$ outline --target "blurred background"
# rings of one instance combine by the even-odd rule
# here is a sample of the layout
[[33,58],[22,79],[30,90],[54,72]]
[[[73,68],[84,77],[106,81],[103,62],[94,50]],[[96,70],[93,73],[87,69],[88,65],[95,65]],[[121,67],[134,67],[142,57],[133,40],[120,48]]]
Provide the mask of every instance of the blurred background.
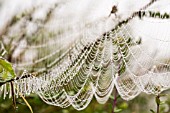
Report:
[[[94,98],[92,101],[85,110],[79,111],[75,110],[73,107],[63,108],[58,107],[49,105],[45,103],[36,95],[31,95],[28,97],[26,97],[27,100],[31,106],[34,112],[35,113],[112,113],[112,110],[113,100],[111,97],[106,104],[99,104]],[[142,93],[139,96],[134,99],[130,101],[126,101],[121,99],[122,98],[118,98],[117,104],[116,108],[120,109],[119,113],[153,113],[149,110],[152,109],[155,111],[156,111],[156,107],[155,96],[153,95],[147,95]],[[12,99],[8,99],[3,100],[1,96],[0,105],[0,112],[3,113],[15,113],[13,112],[20,113],[30,113],[30,111],[29,109],[22,99],[23,98],[19,98],[15,101],[17,101],[17,110],[15,111],[13,107],[12,100]],[[160,100],[164,102],[163,104],[162,102],[161,108],[160,106],[161,112],[159,113],[170,113],[170,97],[169,95],[165,97],[160,98],[162,99]],[[169,92],[170,91],[166,91],[165,94],[168,94]]]

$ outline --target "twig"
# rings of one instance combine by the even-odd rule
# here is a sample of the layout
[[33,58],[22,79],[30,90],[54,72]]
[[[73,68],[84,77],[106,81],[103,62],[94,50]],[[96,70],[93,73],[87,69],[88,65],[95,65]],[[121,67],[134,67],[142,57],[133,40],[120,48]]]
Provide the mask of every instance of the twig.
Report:
[[13,82],[10,82],[12,94],[13,106],[16,111],[16,103],[14,91]]

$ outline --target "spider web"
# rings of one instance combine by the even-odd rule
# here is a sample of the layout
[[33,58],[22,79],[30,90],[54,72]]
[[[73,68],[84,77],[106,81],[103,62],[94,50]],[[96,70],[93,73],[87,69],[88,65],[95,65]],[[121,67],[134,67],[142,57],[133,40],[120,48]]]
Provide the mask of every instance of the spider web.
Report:
[[[43,101],[51,105],[59,106],[64,108],[72,105],[75,109],[80,110],[86,108],[94,96],[98,102],[104,104],[109,98],[115,86],[121,97],[126,100],[130,100],[134,98],[142,92],[156,95],[169,88],[170,88],[169,61],[168,49],[170,40],[169,39],[168,29],[164,29],[163,38],[148,36],[152,34],[144,35],[150,39],[146,40],[142,38],[135,37],[134,32],[145,32],[147,26],[142,29],[137,27],[135,28],[132,27],[135,21],[149,23],[144,19],[134,18],[134,21],[123,24],[116,30],[107,32],[99,37],[94,37],[94,35],[83,35],[82,38],[74,38],[68,42],[62,42],[67,39],[67,37],[63,39],[61,38],[54,39],[48,43],[46,39],[40,38],[41,42],[40,45],[36,45],[37,43],[28,46],[24,46],[25,51],[34,52],[38,55],[25,62],[22,57],[15,60],[16,70],[28,70],[23,72],[20,78],[24,76],[30,76],[23,79],[19,79],[14,82],[15,95],[18,96],[19,92],[25,95],[29,95],[31,93],[35,93],[39,95]],[[157,44],[159,49],[158,53],[155,53],[151,50],[147,50],[146,45],[151,44],[150,42]],[[10,87],[6,87],[10,84],[4,84],[1,88],[5,99],[7,93],[11,97]],[[30,74],[30,72],[35,72],[39,74],[39,77],[35,77],[34,74]],[[155,56],[160,52],[162,57]],[[61,42],[65,43],[57,49]],[[47,63],[43,64],[45,60]],[[149,40],[149,43],[145,43]],[[151,47],[155,45],[152,44]]]

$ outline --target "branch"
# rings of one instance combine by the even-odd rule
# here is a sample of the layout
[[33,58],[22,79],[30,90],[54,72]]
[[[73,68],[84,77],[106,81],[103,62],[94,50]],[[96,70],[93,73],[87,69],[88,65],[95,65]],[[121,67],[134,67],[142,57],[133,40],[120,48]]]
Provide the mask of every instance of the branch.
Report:
[[17,77],[13,79],[7,80],[9,81],[2,82],[0,83],[0,87],[5,84],[8,83],[10,83],[18,80],[21,79],[27,78],[35,76],[36,75],[32,74],[29,73],[22,76],[18,77]]
[[[149,7],[158,0],[151,0],[150,2],[143,7],[139,9],[139,10],[135,12],[130,16],[124,20],[120,22],[112,29],[111,30],[112,32],[115,31],[124,24],[126,24],[127,23],[135,17],[139,15],[142,10],[145,10]],[[109,33],[107,32],[103,34],[103,38],[104,37]]]

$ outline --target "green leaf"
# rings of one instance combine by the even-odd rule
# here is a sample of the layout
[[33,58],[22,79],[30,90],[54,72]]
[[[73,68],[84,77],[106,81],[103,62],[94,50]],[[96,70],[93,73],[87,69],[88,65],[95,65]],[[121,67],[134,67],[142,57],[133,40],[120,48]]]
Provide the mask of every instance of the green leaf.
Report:
[[124,102],[120,104],[119,108],[123,109],[127,109],[128,107],[128,106],[127,102]]
[[15,73],[11,64],[12,63],[10,63],[1,57],[0,58],[0,83],[3,83],[14,78],[16,74]]
[[149,110],[153,113],[154,113],[156,112],[151,109]]
[[110,95],[110,97],[109,98],[114,100],[115,99],[114,96]]
[[161,101],[160,104],[161,105],[165,104],[166,102],[165,101]]
[[160,94],[159,96],[161,97],[168,96],[168,94]]
[[114,111],[116,113],[121,112],[123,110],[121,109],[115,108]]

